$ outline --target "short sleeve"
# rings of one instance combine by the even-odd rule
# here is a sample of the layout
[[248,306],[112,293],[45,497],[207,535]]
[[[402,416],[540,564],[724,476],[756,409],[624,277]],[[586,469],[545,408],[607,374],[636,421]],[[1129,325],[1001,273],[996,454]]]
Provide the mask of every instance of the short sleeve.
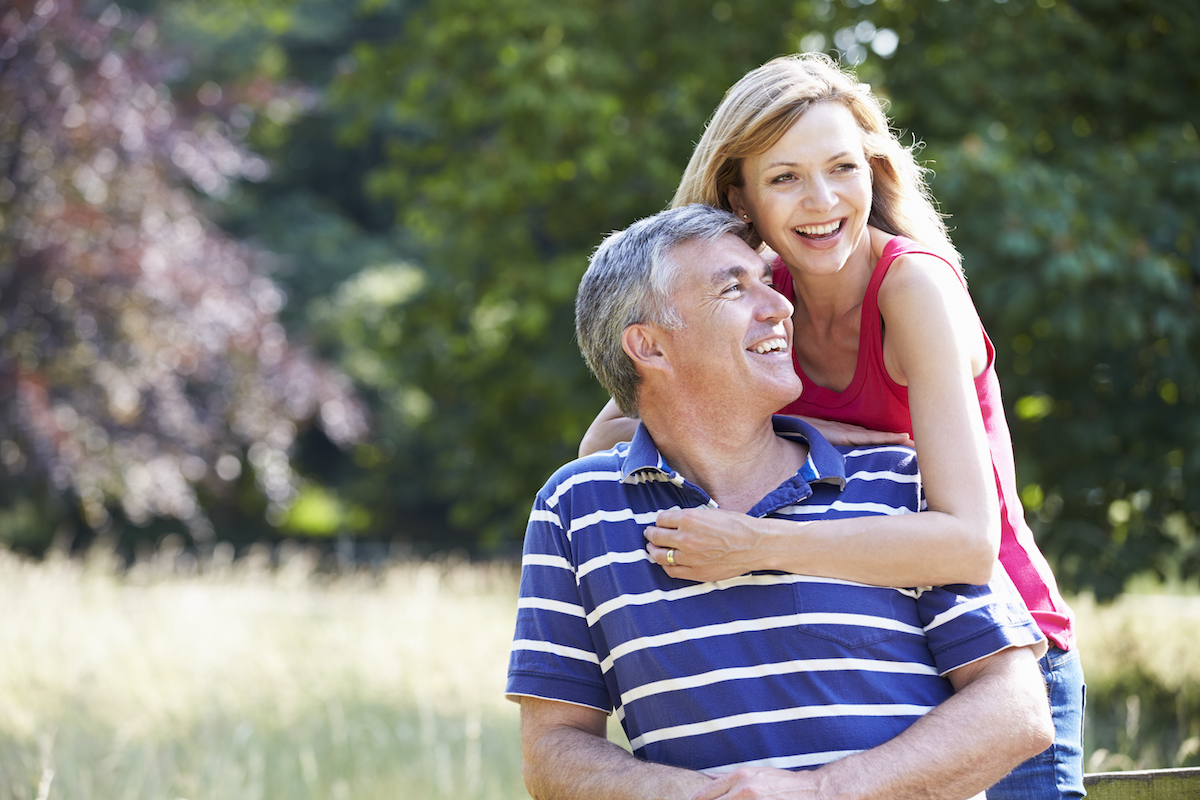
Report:
[[923,592],[918,602],[927,637],[939,674],[944,675],[955,669],[1011,647],[1032,646],[1044,640],[1044,636],[1009,580],[1002,570],[997,570],[997,576],[987,585],[958,584],[932,588]]
[[516,626],[510,657],[506,695],[511,699],[521,696],[531,696],[592,707],[610,714],[612,706],[580,598],[568,534],[557,510],[550,507],[545,498],[555,495],[544,489],[537,497],[529,518],[524,545]]

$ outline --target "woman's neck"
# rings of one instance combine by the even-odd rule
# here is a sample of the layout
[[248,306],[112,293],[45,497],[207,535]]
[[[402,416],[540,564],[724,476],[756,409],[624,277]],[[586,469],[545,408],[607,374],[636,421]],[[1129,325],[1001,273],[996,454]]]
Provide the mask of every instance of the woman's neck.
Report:
[[816,331],[831,331],[848,316],[856,314],[866,293],[875,265],[882,256],[883,249],[892,236],[869,226],[860,241],[841,269],[834,273],[814,275],[792,265],[787,265],[794,287],[797,325],[805,323]]

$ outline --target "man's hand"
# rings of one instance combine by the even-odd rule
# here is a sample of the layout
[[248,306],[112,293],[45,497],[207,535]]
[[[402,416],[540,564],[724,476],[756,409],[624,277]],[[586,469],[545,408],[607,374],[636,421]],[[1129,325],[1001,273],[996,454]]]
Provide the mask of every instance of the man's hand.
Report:
[[692,795],[688,800],[755,800],[759,798],[771,798],[775,800],[814,800],[819,797],[818,783],[815,772],[795,772],[767,767],[748,767],[717,777],[712,782]]
[[[669,577],[700,582],[723,580],[761,569],[763,537],[756,527],[757,519],[743,514],[721,509],[698,508],[663,511],[658,514],[655,525],[646,528],[644,534],[648,542],[647,549],[652,560],[664,567]],[[669,550],[675,551],[668,560]]]

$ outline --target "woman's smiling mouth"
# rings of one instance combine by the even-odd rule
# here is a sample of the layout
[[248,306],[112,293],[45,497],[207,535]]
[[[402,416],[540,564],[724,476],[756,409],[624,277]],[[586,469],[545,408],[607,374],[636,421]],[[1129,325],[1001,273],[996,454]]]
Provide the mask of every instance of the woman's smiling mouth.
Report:
[[845,223],[845,219],[815,225],[799,226],[793,229],[797,234],[805,238],[812,239],[823,239],[828,238],[841,230]]

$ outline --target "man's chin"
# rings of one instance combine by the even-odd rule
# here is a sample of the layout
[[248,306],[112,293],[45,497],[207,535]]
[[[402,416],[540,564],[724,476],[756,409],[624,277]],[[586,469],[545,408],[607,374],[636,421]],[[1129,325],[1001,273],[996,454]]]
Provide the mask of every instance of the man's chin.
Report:
[[779,409],[789,405],[801,396],[802,386],[798,381],[793,384],[790,381],[772,385],[769,390],[763,392],[764,396],[769,396],[775,404],[772,408]]

